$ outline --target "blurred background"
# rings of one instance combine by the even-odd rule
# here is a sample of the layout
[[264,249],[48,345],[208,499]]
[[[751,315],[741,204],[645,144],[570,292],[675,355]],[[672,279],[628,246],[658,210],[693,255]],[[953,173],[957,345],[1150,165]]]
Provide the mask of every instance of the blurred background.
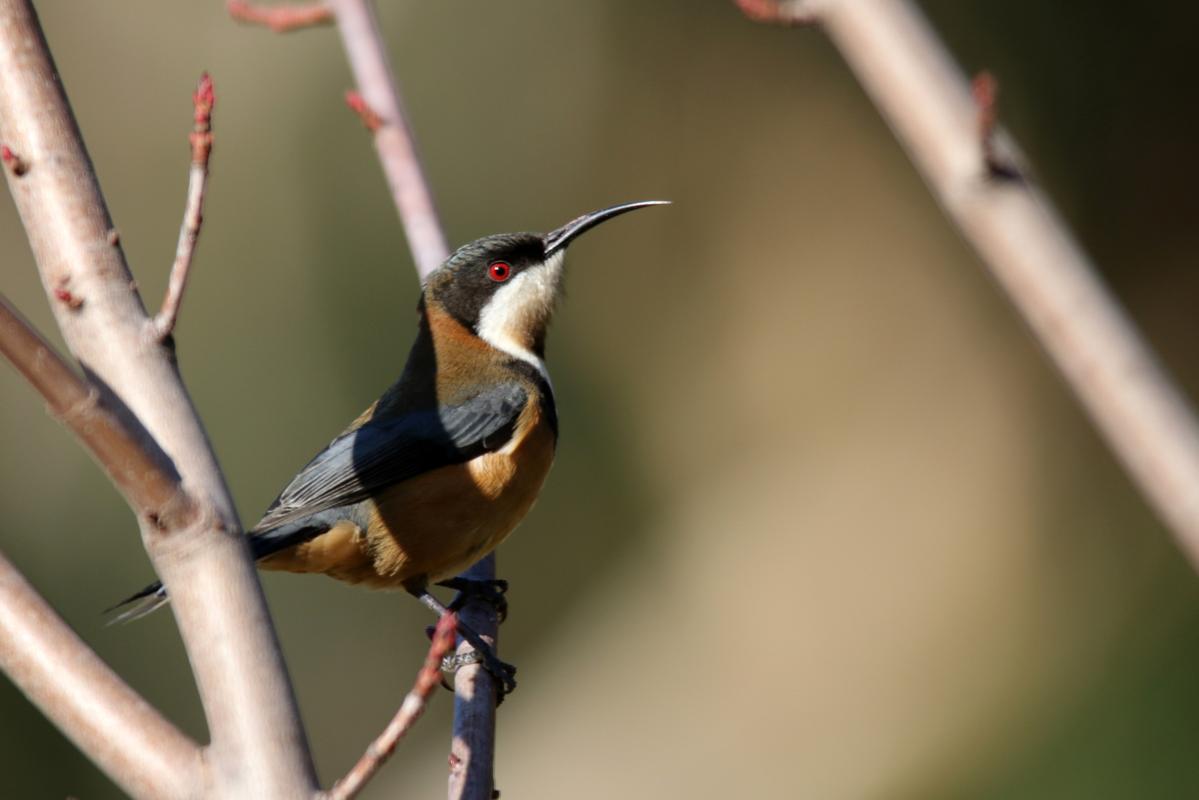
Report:
[[[563,427],[558,460],[537,508],[500,552],[500,572],[513,582],[502,655],[521,666],[521,689],[500,711],[497,782],[505,797],[1126,798],[1194,796],[1199,790],[1199,585],[1005,301],[940,210],[838,57],[818,32],[751,25],[725,0],[512,0],[497,2],[381,2],[387,37],[452,244],[500,231],[549,229],[582,212],[620,201],[668,197],[674,206],[633,215],[585,237],[572,249],[569,293],[549,346]],[[205,227],[177,338],[181,365],[249,525],[284,483],[398,374],[413,334],[417,280],[367,135],[340,98],[351,82],[336,33],[328,28],[283,36],[231,23],[219,3],[45,1],[42,20],[147,305],[159,304],[174,250],[186,183],[192,87],[205,68],[217,83],[216,141]],[[1002,83],[1001,114],[1122,301],[1192,398],[1199,396],[1199,212],[1193,4],[1163,3],[1141,10],[1094,0],[936,0],[921,4],[968,72],[990,68]],[[0,369],[0,546],[110,664],[196,738],[206,732],[171,615],[106,628],[99,611],[152,579],[132,518],[106,480],[11,369]],[[426,650],[424,611],[404,596],[355,590],[316,576],[266,575],[265,582],[324,783],[342,775],[394,711]],[[120,793],[10,686],[0,680],[0,767],[7,797],[108,799]],[[443,695],[365,797],[435,797],[443,793],[452,703]],[[0,210],[4,290],[45,332],[55,332],[8,193]]]

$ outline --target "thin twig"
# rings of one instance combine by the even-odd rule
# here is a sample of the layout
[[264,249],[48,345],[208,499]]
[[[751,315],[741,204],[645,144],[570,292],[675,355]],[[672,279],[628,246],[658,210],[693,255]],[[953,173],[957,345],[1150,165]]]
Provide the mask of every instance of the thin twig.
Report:
[[286,4],[266,6],[241,0],[227,0],[227,10],[231,17],[239,21],[266,26],[277,33],[285,33],[315,26],[331,24],[333,20],[333,14],[327,3],[317,2],[298,4]]
[[[1023,163],[1010,139],[986,117],[993,113],[994,97],[977,104],[962,73],[915,5],[905,0],[822,0],[818,9],[821,24],[909,153],[943,206],[1007,292],[1149,502],[1173,532],[1195,567],[1199,569],[1199,428],[1189,404],[1157,360],[1130,319],[1097,277],[1098,273],[1048,199],[1030,180],[997,180],[991,165]],[[980,137],[980,104],[986,135]]]
[[203,220],[203,207],[207,185],[208,165],[212,147],[211,117],[215,102],[214,86],[209,75],[204,72],[193,95],[194,115],[194,126],[189,138],[192,153],[186,206],[178,240],[176,255],[170,274],[168,287],[161,309],[152,322],[154,333],[161,342],[171,335],[176,324]]
[[412,728],[426,709],[430,696],[441,683],[441,661],[453,646],[456,638],[456,616],[446,615],[440,619],[436,627],[426,659],[412,687],[393,718],[379,736],[373,741],[353,768],[324,795],[324,800],[349,800],[357,795],[394,752],[399,742]]
[[404,109],[397,83],[391,70],[375,12],[369,0],[329,0],[329,6],[333,9],[349,62],[365,107],[371,110],[382,122],[373,131],[375,145],[420,275],[422,279],[439,266],[448,255],[448,248]]

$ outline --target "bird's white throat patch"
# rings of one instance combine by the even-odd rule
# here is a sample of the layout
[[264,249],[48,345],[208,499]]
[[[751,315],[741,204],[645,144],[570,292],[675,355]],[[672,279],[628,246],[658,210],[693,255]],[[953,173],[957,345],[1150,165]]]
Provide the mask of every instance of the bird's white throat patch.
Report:
[[534,337],[548,321],[558,297],[565,252],[561,250],[552,255],[543,263],[525,270],[513,277],[510,282],[498,289],[480,312],[478,323],[479,336],[493,346],[535,366],[549,380],[544,361],[531,350]]

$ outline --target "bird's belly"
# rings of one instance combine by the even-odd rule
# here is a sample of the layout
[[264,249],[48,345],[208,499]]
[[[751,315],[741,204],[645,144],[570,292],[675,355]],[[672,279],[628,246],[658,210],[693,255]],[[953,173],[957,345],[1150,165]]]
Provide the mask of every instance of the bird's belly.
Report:
[[346,522],[280,556],[262,564],[268,568],[325,573],[342,580],[383,588],[415,588],[459,573],[496,547],[520,523],[535,501],[554,458],[554,435],[540,425],[506,451],[489,453],[462,464],[441,467],[395,485],[364,503],[362,517],[367,529]]

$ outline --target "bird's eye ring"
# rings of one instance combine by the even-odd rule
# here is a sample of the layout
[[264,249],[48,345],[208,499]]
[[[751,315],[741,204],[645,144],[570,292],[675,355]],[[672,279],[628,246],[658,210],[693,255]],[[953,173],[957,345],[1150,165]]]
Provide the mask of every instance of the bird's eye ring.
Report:
[[488,268],[488,274],[491,279],[496,282],[501,282],[505,281],[511,276],[512,270],[511,266],[507,263],[503,261],[497,261],[491,263]]

